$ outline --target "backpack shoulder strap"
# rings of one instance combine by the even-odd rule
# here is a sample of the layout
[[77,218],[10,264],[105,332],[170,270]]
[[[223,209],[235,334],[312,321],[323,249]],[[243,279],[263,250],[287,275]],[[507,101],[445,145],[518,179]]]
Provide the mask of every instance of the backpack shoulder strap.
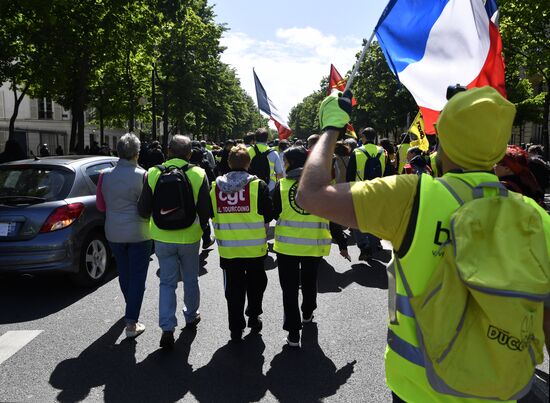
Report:
[[255,149],[255,153],[254,157],[255,157],[261,154],[261,153],[257,145],[255,144],[253,147],[254,151]]

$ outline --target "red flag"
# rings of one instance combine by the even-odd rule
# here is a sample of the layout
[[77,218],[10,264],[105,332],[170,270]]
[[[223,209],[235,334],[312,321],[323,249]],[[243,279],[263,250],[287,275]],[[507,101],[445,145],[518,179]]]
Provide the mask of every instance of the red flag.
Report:
[[[329,96],[333,89],[336,89],[340,91],[344,91],[347,81],[343,79],[339,72],[336,69],[332,63],[331,66],[329,80],[328,94]],[[352,106],[356,106],[357,102],[355,98],[352,98]]]

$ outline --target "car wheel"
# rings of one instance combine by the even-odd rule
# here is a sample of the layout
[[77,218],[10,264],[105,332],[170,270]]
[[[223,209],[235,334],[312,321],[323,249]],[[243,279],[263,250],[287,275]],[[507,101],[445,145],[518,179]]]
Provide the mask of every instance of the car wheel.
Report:
[[104,236],[101,233],[95,232],[86,237],[81,249],[79,270],[74,277],[75,283],[82,286],[93,286],[101,283],[104,279],[108,271],[111,260],[111,252]]

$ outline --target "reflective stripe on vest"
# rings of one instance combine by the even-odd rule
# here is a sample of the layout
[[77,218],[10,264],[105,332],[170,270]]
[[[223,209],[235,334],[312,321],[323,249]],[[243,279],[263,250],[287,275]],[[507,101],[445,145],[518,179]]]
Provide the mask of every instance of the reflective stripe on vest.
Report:
[[281,203],[282,211],[275,227],[275,231],[274,248],[275,252],[293,256],[327,256],[330,252],[332,238],[329,229],[329,221],[320,217],[310,214],[300,208],[295,199],[298,183],[295,179],[284,178],[279,182]]
[[246,230],[259,229],[264,228],[265,225],[264,222],[258,222],[254,223],[250,222],[251,223],[233,223],[221,224],[217,223],[213,224],[214,229],[217,230]]
[[256,246],[260,246],[265,244],[267,239],[263,238],[261,239],[238,240],[221,240],[217,239],[217,242],[219,246],[224,247],[243,247]]
[[[235,192],[231,205],[221,205],[218,212],[218,196],[220,196],[220,203],[224,200],[226,195],[213,183],[210,195],[214,213],[213,225],[220,256],[223,258],[252,258],[265,256],[267,252],[267,236],[263,216],[259,214],[257,209],[260,179],[255,179],[247,184],[245,188],[239,192]],[[229,207],[235,207],[234,212],[221,212]],[[216,192],[220,192],[220,194],[216,196]]]
[[300,238],[284,236],[276,236],[275,238],[277,241],[297,245],[310,245],[315,246],[330,245],[332,240],[328,239],[312,239]]
[[[414,316],[407,294],[406,287],[408,287],[412,295],[420,295],[425,290],[432,275],[442,258],[439,254],[441,244],[445,242],[450,234],[450,216],[460,206],[451,193],[440,183],[429,175],[422,173],[421,178],[418,213],[413,237],[409,244],[411,249],[402,252],[400,259],[394,250],[395,265],[398,269],[395,274],[395,304],[397,321],[388,325],[388,344],[389,350],[386,354],[386,374],[388,386],[404,401],[419,401],[458,402],[456,397],[435,392],[427,379],[422,351],[417,347],[419,344]],[[457,177],[474,184],[499,181],[493,174],[480,172],[461,174],[447,173],[444,178]],[[406,275],[407,285],[404,284],[400,271]],[[482,402],[478,399],[468,399],[469,402]]]
[[300,221],[282,220],[278,219],[277,224],[278,225],[295,228],[301,228],[322,229],[329,229],[329,224],[322,222],[306,222]]
[[[356,161],[356,181],[362,181],[367,179],[363,178],[364,174],[365,166],[367,162],[367,157],[361,148],[374,159],[378,156],[381,166],[381,175],[384,176],[385,166],[385,154],[382,148],[370,143],[362,146],[354,150]],[[381,150],[382,152],[378,154]]]
[[[197,215],[192,225],[188,228],[173,230],[164,230],[157,227],[151,217],[149,221],[149,226],[151,238],[155,240],[168,243],[183,244],[190,244],[199,242],[202,236],[203,232]],[[199,191],[206,176],[205,171],[201,168],[195,166],[186,171],[186,173],[193,189],[193,194],[195,205],[197,205]],[[159,169],[154,167],[149,169],[147,177],[147,181],[153,193],[161,173]],[[183,167],[189,163],[183,159],[173,158],[162,164],[165,166],[170,166]]]
[[409,343],[398,336],[390,329],[388,329],[387,337],[387,341],[388,345],[391,349],[402,357],[413,363],[422,367],[424,367],[424,359],[422,351],[418,348]]

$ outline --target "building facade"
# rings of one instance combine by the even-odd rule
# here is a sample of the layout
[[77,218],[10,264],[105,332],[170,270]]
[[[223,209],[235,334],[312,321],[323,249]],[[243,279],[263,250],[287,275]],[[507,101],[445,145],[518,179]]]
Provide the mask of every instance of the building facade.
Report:
[[[25,96],[20,105],[15,127],[15,139],[26,152],[27,156],[38,155],[41,145],[46,144],[51,154],[55,154],[55,150],[60,146],[65,154],[68,153],[71,129],[71,112],[48,98],[35,99]],[[15,101],[13,91],[11,91],[9,83],[4,83],[0,88],[0,152],[3,151],[9,135],[9,122],[14,110]],[[99,128],[95,125],[88,123],[88,112],[85,116],[86,122],[85,126],[84,147],[92,145],[94,141],[100,144],[100,137]],[[122,129],[104,128],[104,143],[115,149],[118,139],[126,132]]]

